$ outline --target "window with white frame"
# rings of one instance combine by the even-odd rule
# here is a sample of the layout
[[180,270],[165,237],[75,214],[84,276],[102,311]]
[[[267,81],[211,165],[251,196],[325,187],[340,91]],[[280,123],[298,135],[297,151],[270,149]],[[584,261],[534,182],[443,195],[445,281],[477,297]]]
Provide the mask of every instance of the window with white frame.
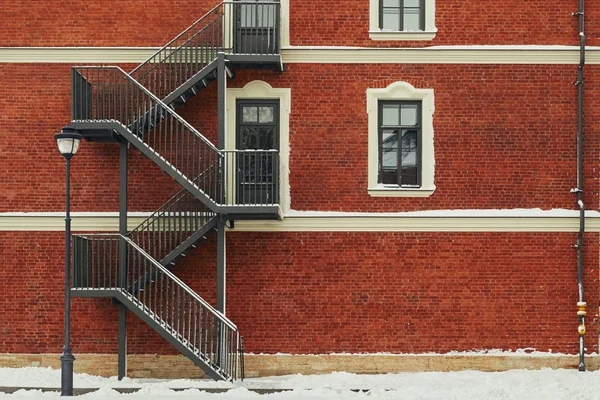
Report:
[[435,0],[370,0],[370,38],[374,40],[430,40],[434,38],[437,31],[435,27]]
[[428,197],[435,191],[434,175],[433,123],[434,101],[433,89],[417,89],[406,82],[396,82],[383,89],[367,89],[368,137],[368,193],[373,196]]

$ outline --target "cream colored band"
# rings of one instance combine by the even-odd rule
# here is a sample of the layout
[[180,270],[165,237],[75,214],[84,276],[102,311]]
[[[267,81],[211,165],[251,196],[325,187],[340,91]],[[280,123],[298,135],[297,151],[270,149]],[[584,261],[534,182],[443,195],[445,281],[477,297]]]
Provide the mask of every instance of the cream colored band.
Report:
[[[230,232],[293,232],[310,231],[333,232],[576,232],[580,226],[576,211],[564,210],[478,210],[473,212],[456,210],[426,212],[377,214],[301,212],[292,212],[285,217],[283,221],[236,221],[234,227]],[[0,213],[0,231],[64,231],[64,214],[54,213]],[[72,230],[78,232],[118,232],[118,213],[75,213],[72,217]],[[591,232],[600,232],[600,213],[589,210],[586,220],[586,231]],[[133,230],[145,217],[145,213],[136,213],[128,218],[128,228]]]
[[[371,48],[349,47],[286,47],[282,49],[283,63],[325,63],[410,64],[414,63],[423,64],[577,64],[579,60],[579,49],[573,46],[542,46],[527,45],[523,46],[436,46],[421,48]],[[75,64],[98,63],[140,63],[150,56],[158,49],[145,47],[134,48],[112,47],[0,47],[0,63],[66,63]],[[588,47],[586,53],[586,64],[600,64],[600,47]]]

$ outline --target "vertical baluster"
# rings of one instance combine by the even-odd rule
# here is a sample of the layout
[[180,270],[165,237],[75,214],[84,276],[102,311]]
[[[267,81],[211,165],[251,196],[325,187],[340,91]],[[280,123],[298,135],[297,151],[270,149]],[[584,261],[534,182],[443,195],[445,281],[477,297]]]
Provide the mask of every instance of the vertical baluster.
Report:
[[[160,269],[157,278],[157,286],[160,288],[159,293],[160,298],[159,299],[159,306],[157,310],[159,313],[159,317],[161,321],[161,323],[164,323],[163,303],[164,281],[164,275]],[[160,279],[160,284],[158,284],[158,283]]]
[[109,258],[108,279],[108,287],[112,288],[113,286],[112,272],[113,266],[113,251],[114,239],[109,242]]
[[73,247],[73,264],[72,283],[71,288],[77,288],[78,278],[79,275],[78,270],[81,264],[79,260],[81,256],[80,246],[80,238],[74,235],[72,239]]
[[142,287],[141,285],[142,291],[141,295],[142,297],[142,303],[145,307],[148,302],[147,296],[148,292],[148,288],[149,272],[148,273],[149,265],[149,260],[145,257],[144,257],[140,254],[141,259],[142,261],[142,265],[143,273],[141,283],[142,281]]
[[198,320],[197,305],[197,301],[195,298],[193,301],[193,311],[192,322],[193,330],[192,334],[190,338],[192,347],[192,349],[196,354],[197,345],[196,347],[197,341],[197,326]]
[[96,248],[96,253],[94,271],[94,275],[92,278],[92,283],[94,288],[99,288],[98,278],[98,274],[99,266],[101,263],[101,255],[100,248],[101,238],[99,237],[95,240]]
[[179,326],[180,300],[180,286],[176,284],[176,296],[175,305],[176,307],[174,315],[175,321],[175,325],[173,325],[177,328],[175,330],[176,334],[179,334]]
[[146,287],[148,293],[147,295],[148,297],[147,306],[149,310],[152,314],[155,320],[154,310],[156,309],[154,305],[156,297],[154,295],[155,285],[153,284],[156,268],[155,264],[149,259],[149,276],[148,283]]
[[201,320],[200,331],[201,341],[200,345],[201,351],[204,356],[205,360],[207,352],[206,354],[207,349],[206,342],[206,317],[205,310],[204,306],[201,306],[200,313],[201,311]]
[[188,310],[187,315],[188,324],[187,331],[187,347],[191,349],[192,341],[191,327],[192,321],[192,299],[191,295],[188,294],[188,298],[187,309]]
[[181,302],[180,319],[181,339],[183,342],[186,338],[186,309],[187,299],[188,295],[185,290],[181,289]]
[[163,279],[167,282],[164,284],[165,294],[164,292],[165,302],[165,310],[164,315],[165,327],[170,324],[169,323],[169,311],[171,303],[171,298],[169,297],[170,291],[169,289],[170,281],[168,276]]
[[217,329],[216,318],[212,314],[210,315],[211,325],[210,323],[211,329],[211,336],[210,349],[211,359],[214,365],[216,363],[217,343]]
[[117,68],[113,69],[113,76],[111,88],[112,98],[112,103],[113,103],[111,108],[112,114],[112,118],[110,119],[117,120],[118,120],[117,111],[118,102],[117,101]]

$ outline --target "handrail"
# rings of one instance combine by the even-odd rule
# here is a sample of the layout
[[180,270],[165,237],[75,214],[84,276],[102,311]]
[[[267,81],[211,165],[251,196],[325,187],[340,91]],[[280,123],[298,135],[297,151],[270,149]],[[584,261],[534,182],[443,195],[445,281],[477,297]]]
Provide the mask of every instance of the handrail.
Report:
[[[236,325],[222,313],[213,307],[128,237],[118,234],[90,234],[88,235],[73,235],[73,276],[72,287],[74,291],[96,293],[101,296],[116,297],[142,318],[163,336],[212,376],[225,379],[234,379],[238,376],[239,348],[239,332]],[[152,282],[143,288],[139,286],[131,286],[129,282],[152,276]]]
[[207,12],[200,18],[193,23],[187,28],[154,53],[139,65],[130,72],[132,74],[141,68],[162,52],[170,47],[172,43],[181,38],[191,30],[194,28],[208,16],[213,13],[224,5],[226,4],[247,5],[268,5],[279,4],[278,0],[274,2],[264,1],[259,1],[255,2],[243,1],[237,2],[225,1],[220,3]]
[[138,70],[146,64],[152,59],[160,53],[166,49],[174,42],[180,38],[199,23],[207,16],[212,13],[219,8],[220,8],[223,3],[220,3],[214,7],[200,18],[193,23],[187,28],[174,38],[165,45],[158,50],[147,59],[131,71],[131,75]]
[[[128,244],[140,254],[163,274],[174,281],[178,285],[184,289],[188,294],[213,313],[217,315],[232,329],[237,330],[237,326],[222,313],[213,307],[192,290],[187,284],[181,280],[147,253],[133,241],[127,237],[117,233],[94,233],[92,234],[84,234],[72,235],[74,237],[91,240],[96,237],[105,238],[109,238],[115,240],[122,240]],[[113,287],[108,287],[94,288],[97,289],[117,289],[126,291],[126,287],[120,287],[116,281]],[[74,255],[74,268],[78,267],[77,259]],[[74,281],[75,288],[77,288],[76,281]],[[104,257],[102,261],[106,261]],[[116,256],[119,254],[113,254]]]
[[218,152],[218,149],[206,138],[173,110],[157,97],[121,68],[117,66],[77,66],[72,68],[75,72],[81,73],[77,70],[86,69],[96,69],[100,70],[105,69],[115,69],[122,73],[125,79],[130,81],[135,84],[135,86],[159,105],[178,121],[195,134],[214,150]]
[[222,313],[214,308],[197,294],[184,282],[174,275],[174,274],[151,257],[133,241],[127,237],[120,235],[120,236],[135,249],[139,252],[165,275],[167,276],[175,282],[181,287],[192,297],[213,313],[219,316],[225,324],[233,330],[237,330],[237,326]]
[[161,98],[166,98],[193,77],[209,66],[216,60],[219,52],[226,52],[232,54],[259,55],[275,55],[280,53],[280,3],[276,1],[253,2],[249,1],[227,1],[220,3],[157,51],[130,72],[134,78]]
[[[129,234],[130,235],[134,232],[141,230],[143,226],[151,224],[154,221],[161,218],[157,216],[160,214],[164,214],[164,210],[168,208],[170,203],[174,204],[181,200],[185,196],[190,194],[186,189],[182,189],[174,195],[143,221],[134,228]],[[199,176],[194,179],[194,182],[198,181],[203,176],[212,171],[213,167],[212,164],[208,169],[202,172]],[[208,213],[213,215],[215,214],[208,209]]]

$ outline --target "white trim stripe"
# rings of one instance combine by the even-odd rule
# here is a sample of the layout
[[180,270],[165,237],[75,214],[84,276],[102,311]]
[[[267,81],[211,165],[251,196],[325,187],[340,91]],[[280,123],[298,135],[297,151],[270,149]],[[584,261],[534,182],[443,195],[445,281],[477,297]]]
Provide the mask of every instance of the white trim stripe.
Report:
[[[283,63],[323,63],[414,64],[572,64],[579,64],[579,49],[573,46],[437,46],[421,48],[372,48],[350,47],[289,47],[282,49]],[[45,48],[29,47],[0,47],[0,63],[140,63],[150,56],[158,49],[145,47],[136,48],[116,47],[49,47]],[[587,47],[586,56],[586,64],[600,64],[600,47]]]
[[[577,232],[579,227],[578,211],[562,210],[558,212],[550,211],[546,212],[522,210],[518,212],[498,212],[498,210],[480,210],[472,213],[455,210],[435,212],[394,213],[375,214],[339,213],[293,212],[287,215],[283,221],[237,221],[232,232],[296,232],[311,231],[334,232]],[[0,231],[64,231],[64,217],[57,213],[0,213]],[[118,232],[118,218],[116,213],[106,213],[102,215],[72,215],[72,229],[76,232],[80,231]],[[591,232],[600,232],[600,213],[591,210],[586,218],[586,231]],[[133,229],[143,220],[144,216],[135,216],[128,219],[128,229]]]

